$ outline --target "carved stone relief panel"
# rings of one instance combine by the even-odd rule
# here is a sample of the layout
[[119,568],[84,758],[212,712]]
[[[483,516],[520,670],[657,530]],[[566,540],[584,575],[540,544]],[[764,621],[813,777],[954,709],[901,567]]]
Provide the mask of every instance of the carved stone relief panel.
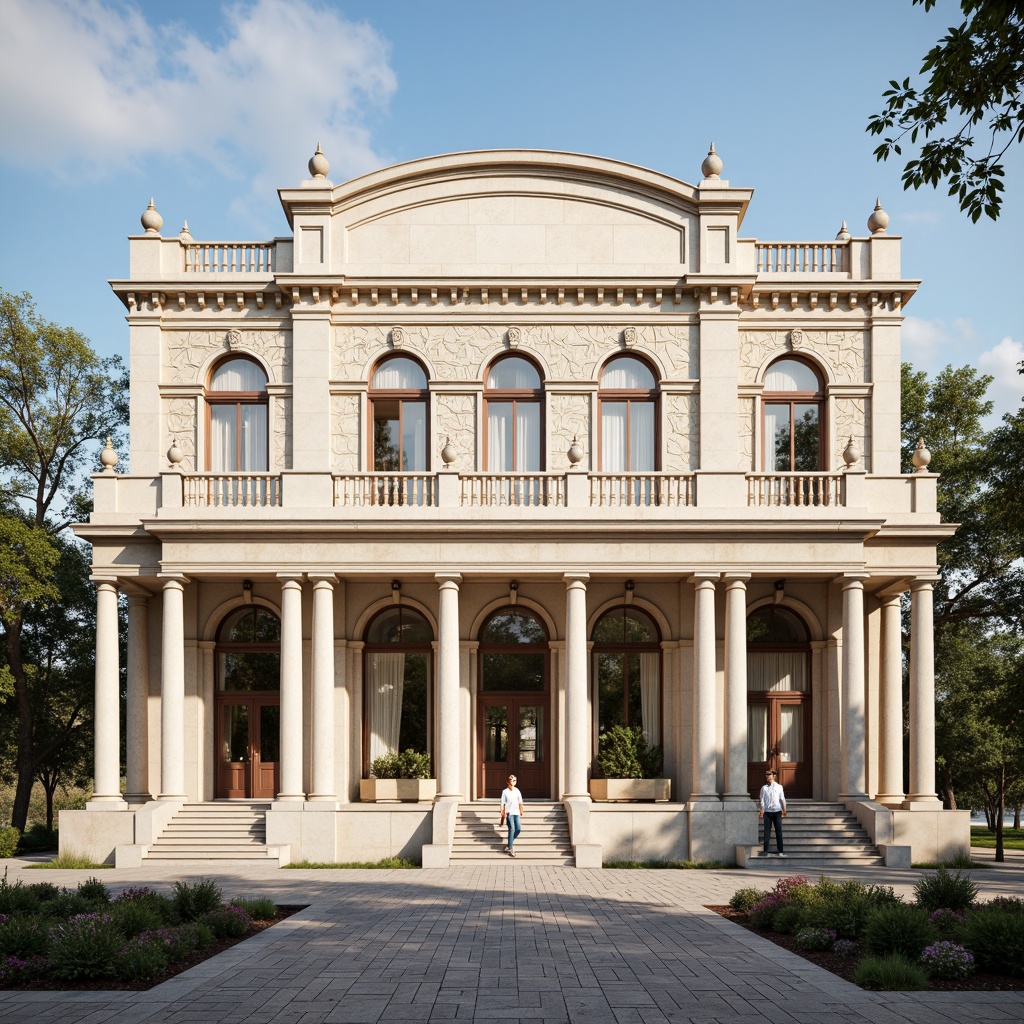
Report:
[[757,425],[755,420],[756,408],[756,401],[752,398],[740,398],[739,403],[739,421],[740,425],[739,442],[739,448],[741,459],[741,468],[745,471],[753,472],[758,470],[755,464],[755,447],[754,442]]
[[595,467],[595,455],[591,450],[591,432],[590,421],[591,399],[587,394],[554,393],[549,396],[548,413],[548,432],[550,447],[547,468],[549,472],[561,472],[569,467],[567,453],[575,436],[585,455],[580,463],[581,471]]
[[664,447],[663,469],[667,472],[686,473],[696,470],[699,451],[699,396],[694,394],[670,394],[665,395],[665,414],[666,432]]
[[870,398],[837,398],[834,403],[834,423],[832,433],[832,468],[842,470],[845,466],[842,453],[851,437],[862,454],[860,463],[856,467],[871,473],[871,449]]
[[774,356],[779,357],[796,352],[813,356],[817,353],[836,371],[835,383],[863,383],[868,381],[869,366],[867,357],[869,336],[864,330],[814,330],[792,331],[780,330],[746,330],[740,332],[740,379],[744,382],[755,382],[760,368],[767,359]]
[[472,394],[455,394],[445,393],[437,395],[435,408],[436,420],[434,434],[435,443],[431,455],[432,465],[440,465],[438,453],[449,438],[456,451],[454,467],[464,472],[472,472],[477,464],[476,437],[476,396]]
[[[181,467],[184,471],[197,472],[196,455],[197,435],[196,400],[192,398],[171,398],[163,400],[164,419],[166,428],[165,434],[168,438],[168,448],[171,439],[175,439],[184,456]],[[162,459],[163,468],[167,468],[166,461]]]
[[360,465],[359,453],[360,397],[354,394],[332,395],[331,402],[331,465],[333,473],[354,473],[359,471]]
[[170,331],[164,333],[165,355],[166,361],[162,376],[165,383],[206,384],[201,378],[202,367],[217,353],[251,353],[262,358],[271,369],[273,383],[286,383],[291,381],[291,332],[277,330],[235,330]]
[[273,401],[274,416],[272,466],[275,472],[292,468],[292,410],[293,404],[291,396],[276,396]]

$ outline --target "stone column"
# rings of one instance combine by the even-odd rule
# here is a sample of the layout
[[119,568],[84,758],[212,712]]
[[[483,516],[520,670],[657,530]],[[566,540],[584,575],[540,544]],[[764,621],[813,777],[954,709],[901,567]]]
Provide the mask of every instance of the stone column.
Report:
[[457,573],[438,573],[434,575],[439,585],[438,715],[438,736],[439,748],[437,756],[438,798],[460,798],[460,750],[461,742],[459,694],[460,689],[459,588],[462,577]]
[[89,804],[100,809],[114,809],[125,806],[120,791],[118,594],[115,580],[96,580],[97,602],[95,676],[94,700],[95,704],[94,733],[94,792]]
[[842,666],[843,718],[842,722],[843,774],[841,799],[866,799],[866,711],[864,599],[864,581],[869,576],[862,574],[849,574],[843,577],[842,587],[843,599],[843,641]]
[[304,800],[302,764],[303,737],[302,646],[302,586],[298,577],[281,574],[277,577],[282,580],[281,674],[280,683],[280,790],[277,800]]
[[183,800],[187,798],[184,782],[184,697],[185,679],[184,644],[184,585],[187,578],[179,575],[164,579],[161,654],[161,771],[160,800]]
[[751,574],[730,573],[725,575],[726,587],[725,658],[726,712],[725,773],[725,799],[749,801],[747,778],[748,739],[747,734],[747,697],[746,604],[746,581]]
[[310,801],[336,801],[334,778],[335,744],[335,703],[334,694],[335,672],[334,605],[334,582],[336,578],[333,574],[319,575],[310,574],[310,580],[314,582],[313,597],[312,650],[312,695],[311,702],[312,734],[312,791],[309,796]]
[[934,809],[941,804],[935,790],[935,701],[934,666],[933,579],[917,579],[911,585],[911,621],[909,747],[909,792],[903,807],[910,809]]
[[904,798],[903,781],[903,723],[902,690],[901,613],[901,593],[887,593],[881,599],[881,642],[880,721],[880,770],[877,802],[890,806],[901,806]]
[[149,784],[149,721],[148,716],[149,682],[148,609],[148,597],[131,593],[128,598],[127,681],[126,724],[126,797],[135,802],[152,799]]
[[587,697],[588,656],[587,637],[586,585],[589,578],[589,573],[564,573],[563,578],[566,588],[566,743],[565,798],[589,798],[587,774],[590,730]]
[[694,704],[693,789],[689,800],[718,800],[716,773],[716,647],[715,624],[715,583],[719,574],[698,574],[689,579],[695,588],[694,625]]

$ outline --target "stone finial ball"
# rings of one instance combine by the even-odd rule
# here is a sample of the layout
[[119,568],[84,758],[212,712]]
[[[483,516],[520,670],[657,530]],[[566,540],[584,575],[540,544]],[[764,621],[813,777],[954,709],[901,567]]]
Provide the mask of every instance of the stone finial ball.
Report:
[[881,206],[880,199],[876,199],[876,205],[867,222],[868,229],[873,234],[884,234],[891,218]]
[[836,236],[836,241],[845,242],[851,240],[851,235],[847,227],[846,222],[844,218],[840,229]]
[[703,176],[708,179],[719,179],[723,167],[723,163],[716,151],[714,143],[712,142],[707,156],[702,163],[701,168]]
[[320,143],[318,142],[315,154],[310,159],[308,163],[309,171],[313,178],[318,179],[325,179],[330,169],[330,164],[323,152]]
[[147,234],[159,234],[161,228],[164,220],[155,208],[153,198],[151,198],[148,206],[140,218],[142,226]]

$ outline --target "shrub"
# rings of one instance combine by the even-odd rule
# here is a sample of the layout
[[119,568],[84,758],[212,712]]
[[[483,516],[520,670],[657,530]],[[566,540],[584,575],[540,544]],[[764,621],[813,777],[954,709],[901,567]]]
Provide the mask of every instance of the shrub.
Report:
[[64,894],[66,890],[61,887],[49,882],[32,883],[28,888],[36,897],[41,904],[57,898]]
[[49,958],[53,976],[60,979],[72,981],[80,979],[89,980],[105,977],[113,973],[115,960],[123,942],[123,937],[110,915],[93,913],[74,917],[63,923],[53,926],[50,933],[51,943]]
[[25,853],[35,853],[58,849],[58,829],[49,829],[41,823],[35,823],[21,836],[20,850]]
[[244,935],[252,923],[252,919],[247,912],[238,906],[230,905],[221,907],[204,915],[201,922],[208,926],[217,938],[238,938]]
[[978,967],[984,970],[1013,976],[1024,974],[1024,914],[998,908],[978,909],[970,915],[963,934],[963,942],[974,955]]
[[236,898],[231,901],[232,906],[240,907],[254,920],[273,920],[277,915],[277,908],[273,901],[267,898]]
[[185,923],[193,921],[218,908],[222,901],[222,891],[213,879],[200,879],[193,883],[180,880],[174,883],[172,902],[180,920]]
[[881,908],[871,915],[863,929],[862,944],[865,952],[876,957],[884,957],[895,954],[915,962],[932,937],[932,930],[926,915],[919,908],[908,906],[894,906]]
[[837,939],[832,946],[832,953],[843,958],[850,958],[859,954],[859,946],[856,942],[846,939]]
[[79,884],[77,890],[79,895],[86,900],[93,903],[105,904],[109,902],[109,893],[105,885],[94,876]]
[[777,892],[772,892],[767,895],[750,909],[750,920],[753,927],[758,930],[768,930],[773,928],[775,916],[785,904],[785,896]]
[[918,905],[929,912],[943,908],[963,912],[973,904],[978,894],[978,887],[971,879],[969,875],[964,875],[958,870],[950,872],[944,867],[940,867],[934,875],[925,875],[914,884],[915,897]]
[[15,985],[29,982],[43,975],[49,966],[48,961],[41,957],[33,957],[26,959],[15,957],[0,958],[0,984]]
[[6,859],[14,856],[18,848],[21,838],[21,833],[16,827],[10,826],[0,828],[0,859]]
[[928,918],[937,934],[946,938],[958,934],[967,920],[967,915],[945,908],[934,911]]
[[767,895],[767,893],[754,887],[745,887],[736,891],[730,899],[728,904],[732,909],[743,912],[747,912],[758,902]]
[[855,940],[859,938],[868,919],[874,910],[879,899],[885,900],[885,895],[874,891],[854,880],[838,883],[823,876],[810,894],[807,918],[807,925],[811,927],[829,928],[842,938]]
[[796,942],[797,948],[806,951],[826,951],[832,949],[836,942],[837,936],[833,929],[813,928],[800,931],[796,936]]
[[379,779],[427,779],[432,777],[430,755],[409,748],[402,752],[396,752],[383,755],[373,760],[370,767],[370,775]]
[[39,905],[39,912],[48,919],[57,920],[64,920],[74,916],[88,913],[93,909],[94,905],[77,893],[72,893],[65,890],[58,896]]
[[956,848],[950,857],[945,861],[943,866],[958,869],[969,869],[974,866],[969,846],[961,846]]
[[149,934],[141,934],[126,944],[118,953],[113,966],[113,974],[119,981],[149,983],[154,982],[166,972],[169,962],[169,951],[167,943]]
[[35,956],[46,956],[49,946],[49,922],[39,916],[12,916],[0,925],[0,957],[14,957],[20,959],[28,959]]
[[161,930],[161,934],[168,936],[168,951],[169,959],[173,962],[181,959],[198,950],[203,949],[211,945],[215,938],[211,929],[200,921],[182,925],[173,929]]
[[659,746],[650,747],[644,737],[642,728],[638,726],[628,727],[615,726],[599,736],[598,765],[605,778],[639,779],[659,777],[662,771],[663,759],[663,748]]
[[966,978],[974,971],[975,961],[971,953],[964,947],[948,941],[941,941],[925,948],[920,957],[919,961],[932,977],[948,980],[956,980]]
[[164,922],[157,910],[147,901],[117,901],[111,904],[110,915],[116,925],[121,931],[125,939],[130,940],[144,932],[159,929]]
[[1013,897],[998,896],[992,899],[985,907],[1005,910],[1011,912],[1024,914],[1024,899]]
[[794,934],[803,929],[807,914],[807,908],[797,902],[789,902],[782,906],[775,914],[771,926],[774,931],[783,934]]
[[10,915],[19,914],[31,914],[37,910],[39,903],[38,895],[25,885],[20,879],[12,885],[8,881],[5,869],[4,876],[0,881],[0,914]]
[[146,907],[158,920],[157,925],[172,923],[176,916],[176,910],[172,900],[162,894],[145,887],[124,889],[112,902],[112,907],[117,908],[128,906]]
[[865,988],[888,991],[919,991],[928,988],[928,977],[923,968],[898,955],[892,955],[884,957],[868,956],[857,967],[854,977],[855,983]]

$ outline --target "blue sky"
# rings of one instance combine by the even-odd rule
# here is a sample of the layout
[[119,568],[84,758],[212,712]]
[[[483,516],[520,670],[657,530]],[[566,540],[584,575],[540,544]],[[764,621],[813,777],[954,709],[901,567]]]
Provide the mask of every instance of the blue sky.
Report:
[[924,282],[907,309],[903,356],[932,374],[948,363],[970,363],[997,378],[990,392],[999,414],[1019,408],[1024,382],[1013,369],[1024,356],[1019,252],[1024,225],[1024,155],[1018,146],[1007,163],[1009,193],[999,222],[971,224],[943,190],[902,191],[899,163],[876,164],[865,126],[889,80],[915,73],[925,52],[959,16],[959,4],[943,0],[929,13],[905,0],[858,0],[857,4],[805,0],[692,2],[688,0],[519,0],[515,4],[480,0],[240,0],[3,0],[0,9],[0,288],[32,293],[44,317],[80,328],[103,354],[128,353],[122,309],[105,282],[127,274],[127,235],[141,232],[138,218],[153,195],[168,237],[177,234],[185,219],[198,240],[264,239],[287,232],[276,191],[307,178],[306,162],[320,140],[336,182],[387,164],[450,151],[517,147],[579,151],[637,163],[694,183],[711,140],[724,161],[723,178],[756,191],[742,233],[765,240],[830,240],[844,219],[860,235],[878,195],[891,218],[889,232],[903,235],[903,274]]

